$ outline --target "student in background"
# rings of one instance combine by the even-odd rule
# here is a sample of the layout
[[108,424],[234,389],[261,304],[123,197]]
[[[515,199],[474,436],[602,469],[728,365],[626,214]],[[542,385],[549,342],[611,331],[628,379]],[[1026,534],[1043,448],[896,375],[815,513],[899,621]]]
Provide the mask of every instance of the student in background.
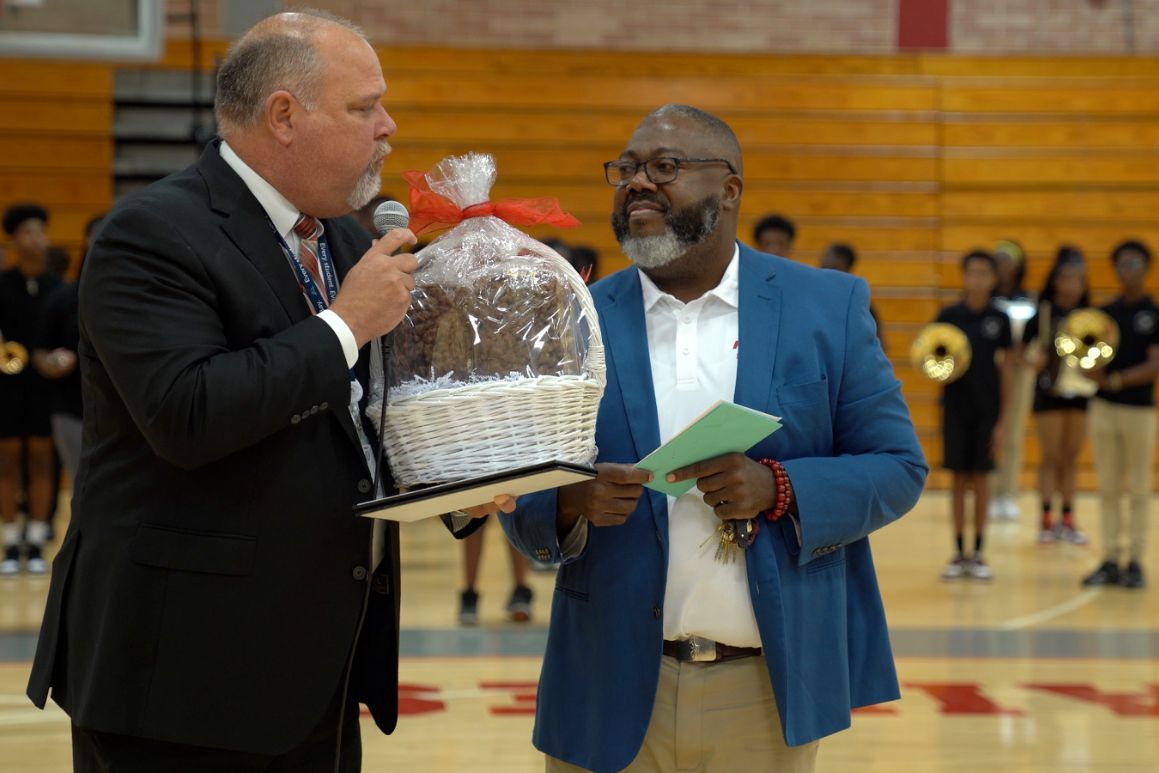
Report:
[[[0,518],[3,522],[4,553],[0,561],[0,576],[14,576],[24,568],[29,574],[44,574],[49,570],[43,556],[43,547],[47,539],[55,485],[50,406],[46,382],[29,361],[17,374],[0,374]],[[61,280],[46,269],[48,212],[37,204],[15,204],[5,211],[2,225],[9,242],[10,268],[0,273],[0,333],[5,341],[19,344],[31,353],[45,299]],[[24,463],[27,467],[27,507],[29,522],[25,530],[18,521],[18,496],[22,483],[21,474]]]
[[[1003,445],[998,454],[997,468],[991,478],[991,499],[989,514],[991,520],[1016,521],[1020,515],[1018,501],[1023,455],[1024,432],[1029,414],[1034,380],[1034,369],[1021,357],[1016,357],[1012,367],[1007,409],[1004,414]],[[1033,298],[1023,285],[1026,271],[1025,251],[1017,241],[1006,239],[997,242],[992,252],[998,265],[998,281],[993,297],[996,306],[1007,313],[1010,320],[1014,341],[1021,342],[1027,319],[1034,314]]]
[[592,247],[585,245],[577,245],[572,247],[569,261],[589,286],[599,278],[598,266],[599,260],[598,252]]
[[[1008,317],[991,303],[991,294],[997,280],[996,261],[989,253],[976,249],[962,258],[963,300],[940,311],[936,321],[953,324],[965,333],[971,348],[972,357],[965,374],[945,386],[943,397],[943,438],[944,466],[953,473],[952,500],[952,519],[955,553],[942,572],[943,580],[956,580],[966,577],[987,581],[993,579],[993,571],[984,558],[984,542],[989,491],[987,476],[995,467],[994,450],[1001,446],[1002,418],[1012,357],[1008,356],[1012,341]],[[974,536],[972,554],[966,552],[966,495],[973,492]]]
[[792,252],[797,230],[793,221],[780,214],[769,214],[758,221],[753,232],[753,242],[757,249],[766,253],[788,258],[792,256]]
[[[1027,324],[1023,337],[1024,344],[1036,343],[1032,357],[1037,372],[1032,409],[1035,416],[1041,452],[1038,480],[1042,507],[1041,526],[1037,541],[1044,544],[1060,540],[1085,545],[1088,537],[1078,529],[1073,511],[1077,481],[1077,460],[1084,439],[1088,398],[1060,393],[1058,382],[1062,362],[1055,352],[1054,339],[1065,316],[1072,311],[1089,306],[1089,290],[1085,258],[1076,247],[1062,246],[1039,297],[1039,312]],[[1053,516],[1053,499],[1056,492],[1061,495],[1062,505],[1061,522],[1055,524]],[[1040,331],[1043,310],[1049,310],[1050,331]]]
[[[1100,388],[1090,405],[1090,428],[1099,487],[1104,559],[1100,566],[1083,580],[1083,586],[1117,585],[1127,588],[1144,587],[1143,560],[1153,483],[1157,423],[1153,389],[1159,369],[1159,310],[1144,288],[1152,257],[1148,248],[1139,241],[1126,241],[1114,248],[1111,257],[1122,289],[1118,298],[1101,308],[1116,321],[1121,335],[1118,353],[1105,369],[1091,375]],[[1130,507],[1126,552],[1127,561],[1120,572],[1122,527],[1121,500],[1125,489]]]
[[[857,260],[857,255],[855,250],[851,245],[839,242],[830,244],[823,252],[820,263],[820,268],[835,270],[851,274],[853,267]],[[885,346],[884,333],[879,314],[871,302],[870,307],[870,313],[876,325],[878,338],[882,343],[884,350]]]

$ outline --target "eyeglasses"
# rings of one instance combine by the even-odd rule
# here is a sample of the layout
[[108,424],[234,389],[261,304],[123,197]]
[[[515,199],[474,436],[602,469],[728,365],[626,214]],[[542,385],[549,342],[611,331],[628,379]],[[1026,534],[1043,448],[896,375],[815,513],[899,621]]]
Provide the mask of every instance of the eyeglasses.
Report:
[[695,164],[725,164],[733,175],[737,173],[731,162],[722,158],[692,158],[659,157],[642,161],[622,160],[608,161],[604,166],[607,183],[615,187],[624,187],[634,179],[640,168],[644,168],[647,179],[652,183],[658,185],[671,182],[676,179],[681,168]]

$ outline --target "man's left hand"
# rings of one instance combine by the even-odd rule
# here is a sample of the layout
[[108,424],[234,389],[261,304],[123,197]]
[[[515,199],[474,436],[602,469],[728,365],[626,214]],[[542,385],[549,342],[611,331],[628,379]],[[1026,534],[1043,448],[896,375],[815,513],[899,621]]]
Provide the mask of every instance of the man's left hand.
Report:
[[741,520],[754,518],[760,513],[772,507],[776,493],[775,482],[772,470],[740,453],[732,453],[684,467],[669,473],[666,479],[669,483],[692,479],[696,479],[698,487],[703,494],[703,499],[721,520]]
[[483,518],[489,515],[493,515],[499,512],[508,513],[514,512],[516,505],[516,498],[509,495],[501,495],[495,497],[493,502],[469,508],[466,508],[461,511],[473,518]]

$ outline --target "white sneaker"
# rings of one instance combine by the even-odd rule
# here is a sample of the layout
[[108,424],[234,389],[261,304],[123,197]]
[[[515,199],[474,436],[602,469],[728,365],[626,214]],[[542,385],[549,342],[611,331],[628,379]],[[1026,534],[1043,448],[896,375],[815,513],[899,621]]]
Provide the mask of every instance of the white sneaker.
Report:
[[1006,511],[1004,505],[1005,500],[1001,497],[995,497],[989,504],[987,512],[988,521],[1000,521],[1006,519]]
[[993,572],[980,554],[976,554],[968,563],[968,568],[969,576],[973,579],[983,581],[989,581],[993,579]]
[[1003,516],[1006,521],[1015,521],[1019,520],[1021,513],[1016,497],[1008,496],[1003,498]]
[[1056,530],[1053,527],[1049,528],[1044,528],[1039,531],[1037,538],[1037,542],[1040,544],[1048,544],[1056,542],[1057,538]]
[[966,575],[968,571],[968,560],[963,556],[959,554],[952,559],[943,569],[941,573],[941,578],[948,581],[960,579]]
[[1063,525],[1059,528],[1058,539],[1068,542],[1075,545],[1084,545],[1088,544],[1089,540],[1086,534],[1073,527]]
[[26,571],[32,575],[45,575],[48,571],[48,565],[43,557],[42,550],[39,546],[31,545],[27,547],[26,562]]
[[0,563],[0,576],[10,577],[18,575],[21,569],[20,550],[19,546],[8,546],[5,551],[3,560]]

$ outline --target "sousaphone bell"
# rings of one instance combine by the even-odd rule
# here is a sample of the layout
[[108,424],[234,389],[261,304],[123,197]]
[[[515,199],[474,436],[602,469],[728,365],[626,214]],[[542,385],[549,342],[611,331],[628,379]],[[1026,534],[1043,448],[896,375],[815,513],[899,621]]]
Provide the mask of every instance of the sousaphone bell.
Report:
[[27,349],[18,342],[5,340],[0,332],[0,374],[7,375],[16,375],[22,372],[28,364],[29,358]]
[[938,383],[949,384],[961,377],[967,370],[970,364],[972,354],[970,344],[964,332],[952,323],[936,322],[923,327],[912,344],[910,352],[913,365],[926,377]]
[[1084,375],[1095,369],[1103,367],[1113,360],[1119,347],[1120,331],[1116,322],[1106,313],[1098,309],[1082,308],[1071,312],[1064,317],[1055,336],[1054,343],[1055,352],[1060,360],[1059,372],[1053,391],[1062,397],[1091,397],[1097,392],[1097,384]]

